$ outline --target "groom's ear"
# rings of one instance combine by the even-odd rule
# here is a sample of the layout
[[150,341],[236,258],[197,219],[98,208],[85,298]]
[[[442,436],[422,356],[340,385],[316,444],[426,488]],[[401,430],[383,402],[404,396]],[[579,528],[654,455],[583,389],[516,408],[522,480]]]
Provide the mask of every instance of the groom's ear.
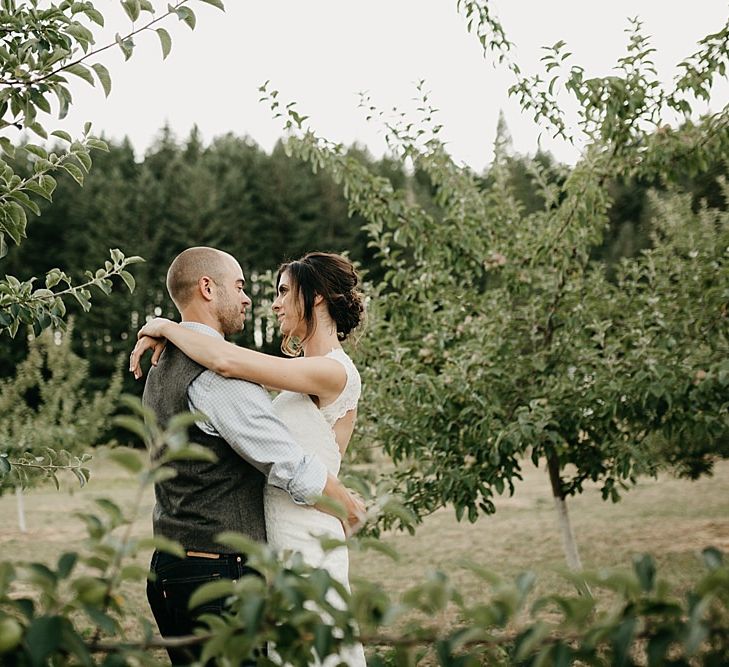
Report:
[[198,281],[198,288],[201,295],[204,300],[209,301],[213,300],[213,282],[211,278],[207,276],[202,276]]

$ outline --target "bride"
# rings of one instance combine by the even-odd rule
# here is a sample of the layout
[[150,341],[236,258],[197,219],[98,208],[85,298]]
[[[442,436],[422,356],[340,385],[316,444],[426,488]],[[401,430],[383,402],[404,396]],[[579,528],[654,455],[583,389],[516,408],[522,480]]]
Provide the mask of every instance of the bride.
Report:
[[[282,351],[293,359],[284,359],[237,346],[220,339],[215,339],[163,318],[152,319],[138,333],[139,340],[132,356],[131,369],[138,378],[141,374],[139,360],[147,349],[154,348],[152,363],[156,363],[163,349],[162,339],[167,339],[193,360],[223,376],[246,379],[280,391],[273,403],[275,411],[304,450],[314,455],[336,476],[353,432],[361,386],[359,372],[340,344],[362,320],[364,310],[357,275],[350,261],[337,254],[311,252],[298,260],[283,264],[279,269],[273,306],[283,336]],[[324,568],[348,589],[348,550],[344,547],[324,552],[318,538],[323,535],[338,539],[345,538],[342,522],[310,506],[296,504],[287,493],[267,484],[264,499],[268,542],[277,552],[299,551],[308,565]],[[343,663],[353,667],[366,665],[362,644],[343,646],[341,653],[324,661],[325,666]]]

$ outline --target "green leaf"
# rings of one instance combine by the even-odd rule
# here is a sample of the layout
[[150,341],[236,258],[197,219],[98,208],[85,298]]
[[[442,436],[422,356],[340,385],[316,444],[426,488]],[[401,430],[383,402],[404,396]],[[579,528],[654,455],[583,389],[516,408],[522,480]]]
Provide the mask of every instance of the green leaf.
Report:
[[631,617],[627,617],[618,627],[613,636],[613,649],[615,654],[613,660],[613,664],[618,665],[624,665],[628,664],[628,656],[635,637],[635,632],[638,622],[637,618]]
[[163,536],[158,535],[153,537],[144,538],[139,541],[139,546],[142,548],[153,548],[161,552],[167,553],[176,556],[180,558],[184,558],[186,554],[184,548],[177,542]]
[[108,146],[106,142],[95,138],[88,138],[86,141],[86,145],[90,148],[97,150],[100,150],[104,152],[109,152]]
[[399,500],[393,498],[388,500],[382,508],[382,514],[387,516],[396,518],[405,526],[411,526],[416,523],[417,519],[414,513]]
[[72,472],[76,477],[79,482],[81,488],[85,487],[85,486],[88,481],[88,476],[81,471],[85,469],[72,468]]
[[84,170],[88,173],[92,166],[92,161],[88,153],[82,150],[80,150],[74,154],[76,158],[79,162]]
[[84,611],[89,617],[91,621],[103,631],[110,635],[114,635],[118,633],[119,629],[117,622],[107,614],[92,606],[87,603],[84,607]]
[[75,565],[78,560],[78,554],[75,552],[69,552],[62,554],[58,561],[57,572],[59,578],[64,579],[68,577],[75,566]]
[[173,468],[169,466],[162,466],[153,471],[152,477],[152,481],[155,483],[160,483],[173,478],[177,476],[178,472]]
[[35,215],[39,216],[41,213],[40,209],[35,202],[32,201],[28,196],[28,195],[21,191],[15,191],[10,193],[10,197],[21,203],[32,211]]
[[84,641],[68,620],[64,618],[62,632],[62,647],[64,652],[74,656],[77,662],[84,667],[93,667],[93,661],[86,645]]
[[111,91],[111,80],[110,75],[108,70],[105,66],[100,63],[96,63],[90,66],[95,72],[101,84],[104,91],[106,97],[108,97]]
[[131,293],[133,293],[135,288],[135,280],[131,273],[127,271],[123,270],[119,274],[122,279]]
[[216,462],[217,458],[214,452],[203,446],[192,443],[184,446],[179,449],[168,449],[162,457],[160,457],[159,462],[166,463],[179,460]]
[[642,588],[644,592],[648,592],[652,590],[654,585],[656,570],[655,562],[651,556],[645,553],[642,557],[634,557],[634,568]]
[[111,460],[117,463],[130,472],[135,474],[140,472],[144,467],[140,458],[134,451],[128,448],[118,448],[109,452],[108,457]]
[[371,549],[380,552],[395,561],[399,560],[400,556],[396,549],[382,540],[378,538],[368,537],[362,537],[357,540],[358,544],[365,549]]
[[203,2],[207,4],[209,4],[221,10],[221,11],[225,11],[225,8],[223,3],[222,0],[200,0]]
[[35,194],[39,195],[45,199],[51,202],[51,197],[40,185],[37,181],[33,180],[27,182],[24,186],[26,190],[29,190]]
[[711,570],[716,570],[722,567],[723,563],[723,555],[721,551],[714,547],[708,547],[702,550],[702,555],[705,565]]
[[517,637],[515,645],[515,659],[520,662],[526,660],[541,644],[545,637],[549,635],[549,626],[545,623],[541,621],[537,621],[533,626],[529,627]]
[[41,147],[36,145],[30,144],[26,144],[23,148],[28,152],[38,157],[44,159],[48,159],[48,154],[46,150]]
[[23,629],[21,625],[16,619],[9,616],[3,616],[0,620],[0,644],[3,649],[2,653],[8,653],[13,652],[23,639]]
[[0,476],[7,474],[12,468],[6,456],[2,455],[4,456],[0,456]]
[[316,499],[316,505],[324,511],[342,520],[347,520],[347,512],[343,505],[340,503],[327,496],[318,496]]
[[[53,201],[51,195],[55,187],[55,179],[49,176],[44,175],[37,180],[31,180],[25,183],[25,189],[41,196],[49,201]],[[50,179],[50,181],[43,181],[44,178]]]
[[51,132],[51,136],[55,136],[69,143],[74,142],[70,134],[62,130],[56,130]]
[[125,58],[125,60],[129,60],[133,53],[134,44],[131,38],[124,39],[117,33],[115,36],[115,41],[121,50]]
[[0,147],[7,156],[11,158],[15,157],[15,147],[11,141],[6,137],[0,137]]
[[27,223],[27,217],[24,208],[15,202],[10,201],[5,204],[4,208],[14,224],[6,227],[8,233],[18,246],[21,242],[22,238],[25,237],[25,230]]
[[235,584],[232,580],[228,579],[217,580],[205,584],[196,589],[189,599],[188,608],[192,609],[206,603],[220,598],[229,596],[234,592]]
[[51,113],[51,108],[50,104],[45,95],[46,94],[33,93],[31,96],[32,102],[39,106],[37,107],[46,113]]
[[649,667],[661,667],[666,664],[666,654],[674,639],[671,632],[665,631],[659,631],[656,635],[649,640],[646,653]]
[[319,656],[328,656],[331,650],[333,642],[333,629],[330,625],[324,624],[317,624],[314,631],[314,646]]
[[175,8],[175,12],[180,20],[184,21],[191,29],[194,29],[196,24],[196,18],[194,12],[189,7],[183,6]]
[[54,165],[49,161],[45,159],[39,157],[39,159],[35,160],[33,164],[33,169],[35,174],[40,174],[55,169]]
[[63,69],[68,72],[77,76],[83,79],[93,86],[95,85],[94,79],[91,73],[87,67],[78,63],[67,66]]
[[170,52],[171,51],[172,41],[168,31],[163,28],[157,28],[156,32],[159,38],[161,44],[163,59],[166,59]]
[[146,428],[143,420],[131,415],[117,415],[112,420],[113,424],[131,432],[138,436],[143,442],[150,436]]
[[82,186],[84,181],[84,175],[80,168],[73,164],[69,163],[65,163],[61,165],[64,170],[71,175],[78,184]]
[[133,22],[137,20],[139,16],[141,9],[139,0],[122,0],[121,4],[129,17]]
[[104,19],[103,15],[92,7],[87,6],[84,10],[89,19],[98,25],[102,27],[104,26]]
[[130,564],[123,567],[120,573],[120,580],[144,580],[147,576],[148,572],[148,568],[137,564]]
[[53,88],[59,103],[59,111],[58,118],[63,119],[67,116],[70,105],[72,101],[72,97],[67,87],[61,84],[56,84]]
[[198,422],[205,422],[209,419],[202,412],[197,411],[193,412],[184,412],[174,415],[169,421],[167,425],[167,432],[170,434],[182,431]]
[[230,531],[225,531],[215,536],[215,541],[219,544],[232,548],[237,553],[250,555],[261,554],[263,550],[262,545],[242,534]]
[[48,135],[44,128],[37,122],[34,122],[27,125],[27,127],[33,131],[36,134],[44,139],[48,139]]
[[62,640],[62,618],[53,616],[41,616],[32,622],[25,636],[25,644],[33,665],[41,665],[46,664],[50,655],[56,652]]
[[113,525],[116,526],[120,525],[125,522],[122,510],[116,503],[109,499],[101,497],[102,498],[96,498],[94,502],[109,516]]
[[55,178],[49,175],[45,174],[40,177],[39,182],[44,191],[50,196],[55,190],[57,185]]

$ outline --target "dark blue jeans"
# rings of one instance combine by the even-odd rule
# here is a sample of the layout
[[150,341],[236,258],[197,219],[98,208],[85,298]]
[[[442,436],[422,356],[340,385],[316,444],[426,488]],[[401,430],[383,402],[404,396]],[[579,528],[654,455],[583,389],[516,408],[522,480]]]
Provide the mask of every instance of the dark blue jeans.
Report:
[[[197,618],[203,614],[223,614],[225,598],[220,598],[206,603],[192,610],[188,610],[188,602],[193,592],[203,584],[223,578],[236,580],[247,575],[259,573],[246,565],[246,557],[242,555],[223,555],[218,559],[199,557],[189,557],[182,559],[172,555],[155,551],[152,557],[150,569],[155,576],[147,584],[147,597],[162,637],[168,638],[193,634],[193,629],[199,625]],[[200,657],[201,647],[198,645],[167,650],[173,665],[187,665]],[[245,665],[255,665],[255,662],[246,662]]]

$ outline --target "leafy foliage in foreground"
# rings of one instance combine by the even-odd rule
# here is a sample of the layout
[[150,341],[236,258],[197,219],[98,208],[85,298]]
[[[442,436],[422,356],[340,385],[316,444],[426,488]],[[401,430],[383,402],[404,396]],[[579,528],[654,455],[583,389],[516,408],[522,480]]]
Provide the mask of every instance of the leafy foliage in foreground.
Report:
[[[266,576],[214,582],[199,588],[189,603],[194,607],[221,597],[227,598],[227,610],[222,617],[202,616],[198,635],[173,640],[177,646],[203,643],[203,656],[231,666],[239,664],[267,641],[275,643],[281,656],[297,665],[335,652],[341,644],[361,639],[369,650],[371,665],[413,665],[429,650],[441,665],[568,665],[577,660],[596,665],[721,665],[729,658],[729,567],[721,553],[711,547],[703,552],[706,571],[685,594],[676,595],[659,576],[651,556],[636,557],[631,572],[606,571],[570,577],[577,583],[588,582],[600,595],[594,598],[576,595],[533,597],[534,575],[525,572],[509,582],[473,563],[465,565],[484,583],[484,597],[463,596],[444,573],[437,572],[414,584],[395,601],[376,582],[357,582],[351,595],[323,570],[306,567],[297,556],[284,561],[268,548],[237,534],[223,534],[219,541],[250,555],[250,563]],[[164,464],[178,458],[209,458],[209,451],[187,441],[186,429],[199,415],[179,415],[163,433],[136,399],[125,399],[133,414],[118,418],[120,423],[145,440],[148,447],[166,447],[166,453],[153,464],[145,464],[137,450],[112,449],[109,456],[139,480],[138,491],[130,506],[122,508],[110,498],[95,498],[92,508],[78,514],[89,534],[81,549],[65,552],[56,563],[0,561],[0,659],[6,665],[161,665],[148,650],[163,647],[172,641],[157,637],[145,613],[126,605],[123,586],[143,586],[148,570],[134,559],[152,548],[182,556],[182,546],[160,538],[132,537],[131,527],[138,514],[144,492],[155,480],[173,474]],[[459,622],[450,628],[437,621],[446,610],[457,611]],[[349,548],[368,548],[378,543],[352,537]],[[331,591],[336,591],[346,605],[332,604]],[[258,665],[272,664],[264,657],[258,656]],[[323,543],[324,548],[337,548],[341,543]],[[138,626],[137,632],[122,629]]]
[[83,386],[88,378],[88,363],[72,351],[73,326],[63,333],[47,331],[29,343],[29,356],[18,366],[14,377],[0,382],[0,413],[4,414],[0,427],[0,440],[4,443],[0,460],[0,493],[14,486],[24,488],[50,478],[58,487],[57,471],[69,468],[83,486],[88,479],[89,471],[85,464],[90,457],[88,453],[108,428],[121,392],[122,377],[119,363],[105,390],[90,395]]

